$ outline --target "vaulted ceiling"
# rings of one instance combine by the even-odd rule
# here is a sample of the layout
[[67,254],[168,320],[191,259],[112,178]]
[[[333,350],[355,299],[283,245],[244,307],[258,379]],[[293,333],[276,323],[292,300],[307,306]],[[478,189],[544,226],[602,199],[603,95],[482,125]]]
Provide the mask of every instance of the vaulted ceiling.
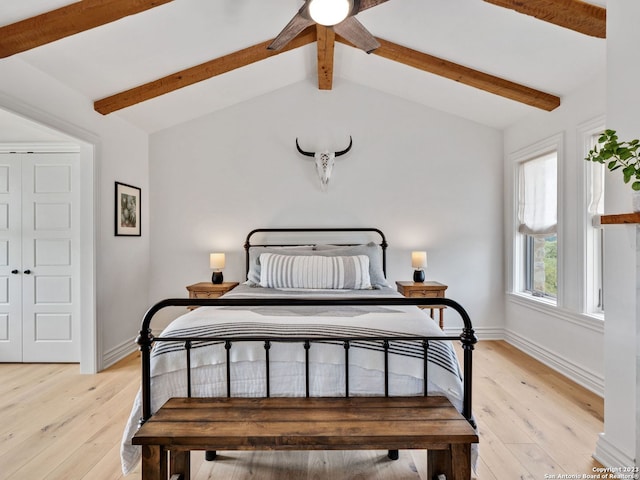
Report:
[[24,61],[88,98],[98,114],[117,115],[151,133],[297,82],[307,82],[310,89],[330,90],[339,88],[342,81],[357,83],[501,129],[533,110],[553,111],[561,102],[563,97],[605,69],[605,8],[604,1],[556,0],[389,0],[356,16],[382,45],[370,55],[360,50],[328,28],[311,25],[278,53],[265,48],[303,4],[302,0],[87,0],[69,4],[68,0],[25,0],[0,3],[0,61]]

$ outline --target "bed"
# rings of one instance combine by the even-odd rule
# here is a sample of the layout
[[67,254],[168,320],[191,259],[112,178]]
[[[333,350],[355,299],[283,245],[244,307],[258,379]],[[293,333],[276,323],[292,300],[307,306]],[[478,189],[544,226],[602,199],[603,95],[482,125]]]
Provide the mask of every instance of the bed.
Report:
[[[386,237],[376,228],[300,229],[255,229],[248,234],[245,242],[247,281],[219,299],[166,299],[153,306],[145,315],[137,342],[142,353],[142,382],[123,435],[121,454],[123,472],[127,474],[136,466],[140,456],[140,448],[130,444],[133,434],[171,397],[282,397],[443,396],[474,426],[471,404],[471,375],[473,346],[477,342],[468,314],[457,302],[449,299],[412,299],[403,297],[388,285],[386,278]],[[460,314],[465,326],[459,336],[447,336],[425,312],[416,307],[430,302],[446,305]],[[152,333],[151,320],[163,307],[198,306],[176,319],[156,337]],[[464,357],[461,368],[451,341],[461,341]],[[328,240],[335,238],[356,238],[348,242]]]

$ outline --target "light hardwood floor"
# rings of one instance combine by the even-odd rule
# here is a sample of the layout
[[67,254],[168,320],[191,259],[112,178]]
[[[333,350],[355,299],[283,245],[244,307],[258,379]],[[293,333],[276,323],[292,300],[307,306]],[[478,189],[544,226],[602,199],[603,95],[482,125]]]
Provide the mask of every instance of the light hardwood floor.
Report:
[[[120,472],[119,447],[123,429],[139,384],[139,359],[136,353],[98,375],[80,375],[77,365],[30,365],[0,364],[0,479],[13,480],[57,479],[62,480],[110,480],[140,478],[139,468],[125,478]],[[544,479],[546,475],[591,473],[598,464],[591,457],[599,432],[603,431],[603,400],[568,380],[504,342],[484,341],[477,345],[474,360],[474,412],[479,425],[480,441],[477,479],[485,480]],[[216,479],[224,480],[373,479],[397,480],[426,479],[426,454],[421,451],[400,451],[400,461],[386,460],[386,452],[339,452],[223,452],[216,462],[205,462],[203,453],[194,451],[192,477],[197,480]]]

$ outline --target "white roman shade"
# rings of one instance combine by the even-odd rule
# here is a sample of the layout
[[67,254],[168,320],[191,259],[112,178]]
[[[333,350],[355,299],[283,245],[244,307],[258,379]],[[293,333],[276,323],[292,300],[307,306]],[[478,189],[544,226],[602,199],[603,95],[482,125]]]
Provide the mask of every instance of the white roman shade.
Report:
[[588,213],[593,227],[598,228],[600,227],[600,216],[604,214],[604,174],[605,170],[604,165],[590,162],[586,166],[589,179],[587,188],[588,202]]
[[519,171],[519,186],[518,195],[519,199],[518,218],[518,231],[523,234],[544,236],[556,233],[557,227],[557,154],[555,152],[521,163]]

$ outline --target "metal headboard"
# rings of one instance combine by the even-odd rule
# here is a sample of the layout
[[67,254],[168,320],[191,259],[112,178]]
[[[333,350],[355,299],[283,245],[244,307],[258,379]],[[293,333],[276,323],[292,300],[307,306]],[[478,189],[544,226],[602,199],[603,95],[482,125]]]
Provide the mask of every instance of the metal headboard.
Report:
[[[249,269],[249,252],[251,247],[276,247],[297,246],[315,244],[310,242],[300,243],[265,243],[255,244],[251,243],[251,239],[254,235],[262,233],[344,233],[351,234],[368,232],[377,234],[380,238],[380,246],[382,250],[382,264],[383,272],[386,278],[386,250],[388,245],[384,234],[380,229],[374,228],[366,228],[261,228],[252,230],[247,236],[244,244],[246,264],[246,275],[248,275]],[[353,246],[359,243],[338,243],[334,245],[347,246]]]

